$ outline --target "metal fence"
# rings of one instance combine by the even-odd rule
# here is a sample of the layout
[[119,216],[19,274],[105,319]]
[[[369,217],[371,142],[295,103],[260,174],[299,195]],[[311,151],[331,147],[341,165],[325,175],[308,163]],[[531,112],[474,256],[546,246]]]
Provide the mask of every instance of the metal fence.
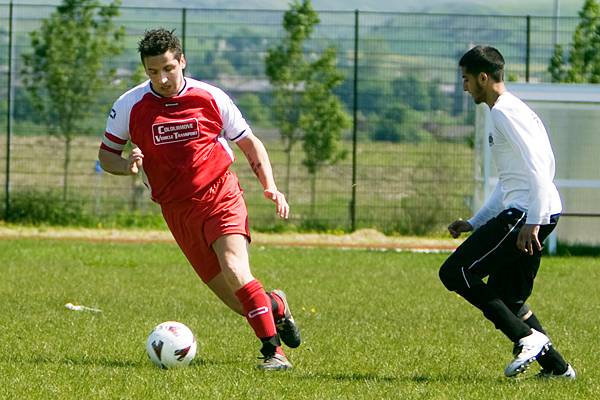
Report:
[[[279,43],[284,34],[281,23],[284,11],[122,8],[117,22],[126,28],[125,52],[106,61],[118,69],[118,82],[107,82],[106,90],[99,94],[95,116],[89,118],[89,130],[76,137],[70,170],[68,196],[100,219],[116,213],[158,213],[137,179],[110,176],[97,168],[95,161],[108,110],[116,97],[132,84],[131,76],[140,63],[135,47],[144,30],[157,27],[174,28],[182,39],[188,63],[186,75],[215,84],[231,95],[269,150],[279,186],[285,187],[292,207],[291,223],[307,227],[351,230],[370,226],[388,232],[424,234],[446,225],[451,218],[469,216],[474,187],[474,105],[464,93],[456,60],[473,44],[490,44],[500,49],[506,58],[509,81],[549,82],[547,67],[556,43],[568,46],[579,18],[569,18],[357,12],[318,12],[321,21],[306,47],[306,53],[317,53],[329,45],[338,48],[338,67],[346,76],[337,93],[354,120],[343,141],[348,157],[318,172],[315,195],[311,195],[310,177],[304,166],[301,145],[292,152],[291,181],[283,182],[286,164],[282,145],[270,111],[271,88],[263,70],[267,49]],[[31,51],[29,32],[39,28],[42,20],[56,10],[52,6],[0,5],[0,180],[4,185],[0,195],[6,216],[13,198],[30,191],[61,190],[63,186],[64,143],[51,134],[37,121],[22,80],[23,55]],[[272,205],[261,198],[261,189],[241,156],[234,167],[245,189],[252,225],[259,228],[277,224]]]

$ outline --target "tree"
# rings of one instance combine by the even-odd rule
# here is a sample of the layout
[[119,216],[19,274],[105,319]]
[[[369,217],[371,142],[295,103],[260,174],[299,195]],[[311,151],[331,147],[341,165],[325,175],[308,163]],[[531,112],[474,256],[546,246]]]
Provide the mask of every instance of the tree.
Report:
[[579,14],[580,21],[573,35],[573,42],[569,54],[568,62],[564,57],[564,51],[561,45],[556,45],[553,56],[550,61],[548,69],[551,75],[553,82],[587,83],[600,83],[600,6],[596,0],[586,0]]
[[303,148],[305,155],[303,163],[307,168],[311,179],[311,208],[313,215],[316,201],[316,174],[325,164],[334,164],[345,157],[348,153],[340,149],[342,131],[350,126],[350,120],[343,108],[341,100],[333,94],[333,89],[341,83],[343,76],[336,68],[336,48],[327,48],[319,60],[311,64],[311,79],[307,81],[303,97],[304,103],[303,111],[300,117],[300,127],[304,133],[303,142]]
[[258,126],[265,125],[269,120],[269,116],[268,111],[263,104],[259,96],[253,93],[245,93],[236,98],[236,103],[242,113],[252,126]]
[[332,47],[325,49],[321,55],[310,54],[310,61],[304,50],[304,44],[310,37],[319,21],[319,17],[312,7],[311,0],[303,0],[302,2],[294,1],[284,15],[283,24],[286,34],[281,44],[268,50],[266,61],[266,73],[273,87],[274,97],[274,119],[279,128],[287,159],[286,171],[285,190],[289,197],[289,190],[292,149],[302,139],[305,156],[303,162],[311,176],[311,204],[314,209],[316,174],[321,167],[327,164],[333,164],[345,156],[345,152],[339,149],[342,131],[349,126],[349,119],[339,99],[333,91],[344,79],[336,67],[336,50]]
[[420,111],[426,111],[431,109],[431,100],[429,90],[428,83],[412,75],[410,75],[394,79],[391,84],[393,91],[393,96],[402,100],[406,104],[415,110]]
[[[47,19],[43,20],[40,29],[31,33],[32,53],[24,55],[24,82],[36,109],[49,128],[49,133],[61,137],[65,144],[63,171],[63,197],[67,199],[69,167],[71,155],[71,146],[74,136],[84,130],[86,117],[100,111],[97,102],[98,93],[113,80],[115,70],[104,65],[105,60],[122,51],[122,40],[125,28],[116,26],[113,20],[119,13],[120,0],[115,0],[106,6],[95,0],[64,0]],[[106,105],[101,105],[102,113]]]
[[190,76],[202,76],[206,81],[217,80],[228,75],[236,75],[236,70],[225,56],[229,53],[227,50],[227,40],[223,37],[219,36],[214,38],[199,38],[197,43],[189,42],[186,46],[186,59],[187,61],[186,74]]
[[417,143],[431,139],[431,134],[423,128],[423,123],[424,115],[402,102],[392,102],[387,106],[378,114],[372,114],[370,118],[370,122],[373,127],[371,138],[376,141],[404,142]]
[[305,0],[301,3],[295,1],[291,4],[290,9],[284,13],[283,24],[286,34],[281,43],[275,47],[268,50],[265,62],[266,73],[273,87],[274,103],[273,109],[274,113],[274,120],[279,129],[286,156],[286,168],[285,191],[289,198],[290,191],[291,152],[300,138],[300,116],[303,100],[301,91],[309,73],[309,64],[304,55],[304,43],[312,34],[315,25],[319,23],[318,15],[313,9],[310,1]]
[[262,53],[263,49],[264,38],[259,30],[246,27],[241,27],[240,29],[232,33],[232,36],[227,38],[228,51],[224,55],[239,75],[255,76],[263,73],[262,64],[248,61],[254,58],[256,53]]

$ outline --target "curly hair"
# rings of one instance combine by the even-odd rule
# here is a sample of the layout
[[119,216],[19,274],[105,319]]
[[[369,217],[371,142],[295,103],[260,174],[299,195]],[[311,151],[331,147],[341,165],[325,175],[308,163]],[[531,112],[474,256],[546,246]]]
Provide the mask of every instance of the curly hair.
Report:
[[183,52],[180,41],[174,33],[174,30],[170,31],[162,28],[145,31],[144,37],[138,42],[138,50],[143,64],[145,57],[160,55],[170,51],[174,54],[175,59],[180,60]]

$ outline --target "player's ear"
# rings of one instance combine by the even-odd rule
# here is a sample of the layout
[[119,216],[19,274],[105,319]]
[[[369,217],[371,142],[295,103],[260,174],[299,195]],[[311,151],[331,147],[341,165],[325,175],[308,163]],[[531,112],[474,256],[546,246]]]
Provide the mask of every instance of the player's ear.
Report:
[[180,57],[180,62],[182,69],[185,69],[186,67],[186,62],[185,55],[182,53]]
[[478,81],[481,85],[485,85],[488,82],[489,78],[488,74],[484,72],[480,72],[477,77]]

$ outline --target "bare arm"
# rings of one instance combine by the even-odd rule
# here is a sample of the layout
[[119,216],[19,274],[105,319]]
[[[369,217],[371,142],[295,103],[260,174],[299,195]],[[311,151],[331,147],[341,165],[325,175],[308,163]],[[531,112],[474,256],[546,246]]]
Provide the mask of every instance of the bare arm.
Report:
[[111,152],[104,149],[100,148],[98,155],[98,159],[103,170],[114,175],[128,175],[137,174],[142,164],[143,155],[137,146],[132,151],[129,157],[126,159],[117,154]]
[[277,214],[283,218],[288,218],[289,214],[289,206],[285,198],[285,195],[278,190],[273,176],[272,167],[266,150],[262,142],[255,135],[251,134],[236,142],[243,152],[250,165],[251,168],[261,184],[263,188],[264,196],[275,203],[277,207]]

